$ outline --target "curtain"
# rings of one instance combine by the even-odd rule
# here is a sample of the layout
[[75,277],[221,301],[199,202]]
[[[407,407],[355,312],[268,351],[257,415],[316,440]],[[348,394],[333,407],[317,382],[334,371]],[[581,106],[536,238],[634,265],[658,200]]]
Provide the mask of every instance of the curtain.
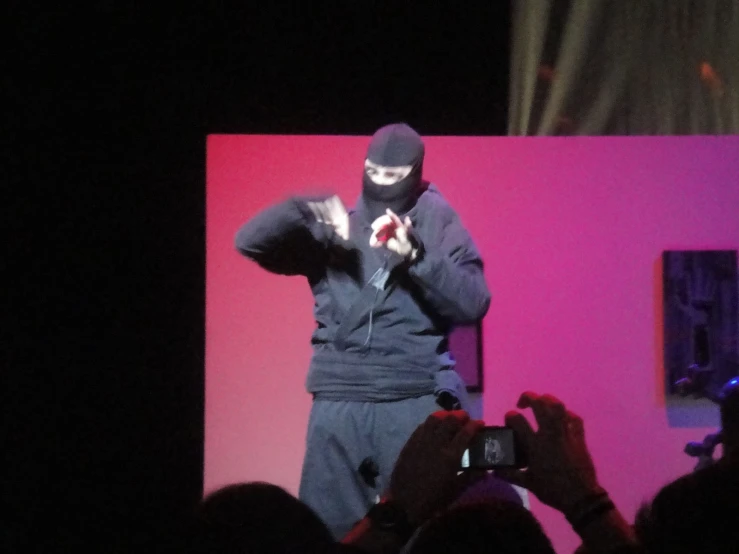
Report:
[[722,134],[739,132],[739,0],[513,0],[510,91],[508,131],[509,135],[627,135]]

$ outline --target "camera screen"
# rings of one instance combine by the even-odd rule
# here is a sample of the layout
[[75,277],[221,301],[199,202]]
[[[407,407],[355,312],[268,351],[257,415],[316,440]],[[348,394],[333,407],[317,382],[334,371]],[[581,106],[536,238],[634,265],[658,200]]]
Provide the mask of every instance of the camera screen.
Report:
[[514,436],[512,429],[501,427],[485,427],[470,443],[469,449],[464,452],[461,468],[475,468],[488,469],[496,467],[513,467],[517,465]]

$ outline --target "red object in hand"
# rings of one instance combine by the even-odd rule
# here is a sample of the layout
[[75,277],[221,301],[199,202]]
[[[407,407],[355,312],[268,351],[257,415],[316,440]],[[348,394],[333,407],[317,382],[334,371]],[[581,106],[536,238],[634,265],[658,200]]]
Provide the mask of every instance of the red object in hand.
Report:
[[387,242],[393,235],[393,225],[386,225],[378,231],[376,237],[379,242]]

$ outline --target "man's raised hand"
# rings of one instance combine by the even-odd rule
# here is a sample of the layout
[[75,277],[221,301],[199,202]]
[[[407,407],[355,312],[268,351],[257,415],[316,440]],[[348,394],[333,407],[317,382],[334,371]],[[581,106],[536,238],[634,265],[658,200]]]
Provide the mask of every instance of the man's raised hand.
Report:
[[323,201],[313,201],[307,202],[308,206],[318,222],[332,226],[337,234],[345,241],[349,239],[349,222],[348,213],[342,201],[336,194]]
[[392,210],[387,209],[385,214],[377,218],[372,224],[372,228],[373,232],[369,241],[370,246],[374,248],[384,247],[408,259],[414,259],[417,251],[411,239],[412,224],[410,218],[406,216],[404,222]]

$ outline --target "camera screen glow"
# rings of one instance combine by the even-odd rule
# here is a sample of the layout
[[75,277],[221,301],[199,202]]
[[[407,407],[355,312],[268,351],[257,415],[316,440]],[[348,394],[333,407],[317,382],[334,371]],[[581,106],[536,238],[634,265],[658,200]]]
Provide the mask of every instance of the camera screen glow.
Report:
[[461,465],[462,468],[469,468],[469,449],[466,449],[464,453],[462,458]]

